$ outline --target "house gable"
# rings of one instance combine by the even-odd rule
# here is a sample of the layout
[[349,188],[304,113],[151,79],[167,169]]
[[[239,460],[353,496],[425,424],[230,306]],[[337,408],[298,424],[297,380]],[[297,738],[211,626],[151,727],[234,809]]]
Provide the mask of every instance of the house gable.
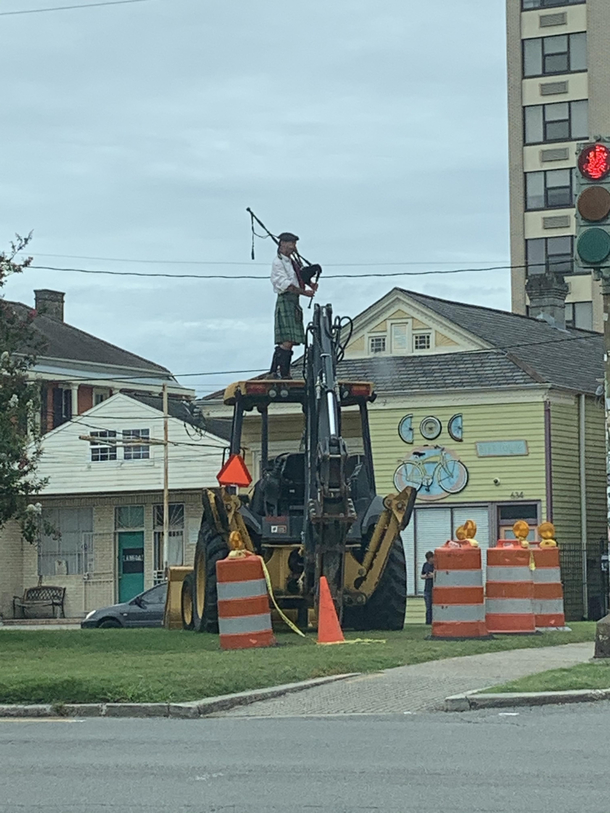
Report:
[[368,358],[372,357],[444,354],[454,352],[468,352],[490,347],[488,343],[413,299],[407,292],[395,289],[354,319],[354,331],[345,353],[346,359]]

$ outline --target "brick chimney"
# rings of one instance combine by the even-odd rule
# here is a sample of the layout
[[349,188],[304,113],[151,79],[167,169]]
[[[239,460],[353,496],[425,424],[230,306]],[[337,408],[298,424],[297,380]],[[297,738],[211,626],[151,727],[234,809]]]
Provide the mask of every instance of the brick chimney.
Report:
[[62,322],[64,321],[64,300],[65,294],[62,292],[45,289],[34,291],[35,297],[35,309],[40,314]]
[[529,300],[529,316],[543,320],[556,328],[565,329],[566,324],[565,315],[565,301],[570,289],[561,273],[554,273],[548,270],[541,274],[531,274],[526,283],[526,290]]

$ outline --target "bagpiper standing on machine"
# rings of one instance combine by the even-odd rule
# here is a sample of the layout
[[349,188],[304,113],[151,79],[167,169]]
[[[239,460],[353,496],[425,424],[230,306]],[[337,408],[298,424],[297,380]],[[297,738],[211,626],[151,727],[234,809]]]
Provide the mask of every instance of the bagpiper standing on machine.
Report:
[[[296,246],[299,236],[289,232],[283,232],[277,236],[271,233],[248,206],[247,210],[251,219],[252,244],[251,257],[255,260],[254,242],[256,237],[271,238],[277,246],[277,255],[272,262],[271,282],[277,297],[274,330],[276,347],[274,353],[269,375],[281,379],[290,379],[290,365],[294,346],[305,343],[305,332],[303,322],[303,312],[299,303],[299,297],[304,296],[312,300],[318,288],[318,283],[322,270],[320,264],[313,264],[299,253]],[[262,228],[265,234],[256,234],[255,223]]]
[[277,297],[274,329],[276,346],[269,374],[282,379],[290,379],[290,365],[294,346],[305,343],[305,335],[303,321],[303,312],[299,303],[299,296],[312,298],[318,286],[310,277],[307,281],[303,274],[303,268],[296,250],[297,236],[289,232],[283,232],[278,237],[279,241],[277,255],[273,260],[271,272],[271,282]]

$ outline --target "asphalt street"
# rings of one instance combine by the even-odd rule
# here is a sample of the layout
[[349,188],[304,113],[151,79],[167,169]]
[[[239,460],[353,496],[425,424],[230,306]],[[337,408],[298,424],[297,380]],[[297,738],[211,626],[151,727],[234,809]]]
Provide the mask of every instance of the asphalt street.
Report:
[[592,705],[509,711],[490,711],[453,714],[438,712],[380,716],[369,715],[286,718],[222,718],[197,720],[147,719],[103,719],[0,722],[0,813],[213,813],[363,813],[367,811],[435,813],[608,813],[607,760],[610,744],[610,703]]

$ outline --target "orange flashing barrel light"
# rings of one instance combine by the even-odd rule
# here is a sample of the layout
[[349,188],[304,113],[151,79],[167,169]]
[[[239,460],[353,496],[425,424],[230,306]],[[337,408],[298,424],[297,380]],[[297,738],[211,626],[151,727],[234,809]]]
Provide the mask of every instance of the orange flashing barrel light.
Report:
[[532,565],[532,552],[517,541],[509,543],[503,540],[498,543],[498,547],[487,549],[486,616],[487,627],[490,633],[527,634],[536,632],[534,609],[534,587]]
[[485,606],[481,560],[481,550],[468,540],[450,542],[434,551],[435,579],[433,590],[432,625],[431,638],[476,638],[487,637],[488,633],[485,622]]
[[261,561],[258,556],[245,552],[238,558],[227,558],[216,563],[218,599],[218,611],[220,642],[222,650],[272,646],[275,642],[272,629],[267,586]]

